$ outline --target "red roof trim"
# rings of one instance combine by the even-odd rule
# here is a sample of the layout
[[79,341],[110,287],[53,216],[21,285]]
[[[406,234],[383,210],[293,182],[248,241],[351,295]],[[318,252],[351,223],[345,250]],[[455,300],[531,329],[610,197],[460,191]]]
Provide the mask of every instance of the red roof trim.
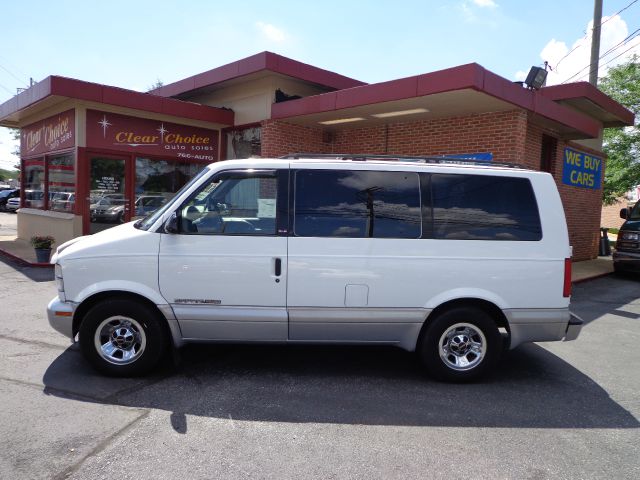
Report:
[[542,88],[540,91],[544,96],[554,101],[559,101],[580,98],[586,98],[613,115],[619,118],[621,122],[629,126],[634,125],[634,114],[623,106],[604,93],[594,86],[587,82],[577,82],[569,84],[557,85]]
[[275,54],[271,52],[266,51],[172,83],[154,90],[154,94],[169,97],[176,96],[200,88],[212,85],[261,71],[266,70],[338,90],[362,85],[366,83],[342,75]]
[[393,81],[361,86],[340,91],[322,94],[272,105],[271,114],[272,119],[284,119],[292,117],[332,111],[340,109],[428,95],[464,89],[472,89],[484,93],[580,131],[594,138],[598,137],[601,126],[598,121],[588,116],[562,106],[537,92],[528,90],[493,73],[477,64],[473,63],[452,68],[421,75]]
[[234,112],[227,110],[125,89],[56,76],[50,76],[15,97],[0,105],[0,120],[12,114],[36,103],[50,96],[59,96],[111,105],[191,119],[226,125],[234,125]]

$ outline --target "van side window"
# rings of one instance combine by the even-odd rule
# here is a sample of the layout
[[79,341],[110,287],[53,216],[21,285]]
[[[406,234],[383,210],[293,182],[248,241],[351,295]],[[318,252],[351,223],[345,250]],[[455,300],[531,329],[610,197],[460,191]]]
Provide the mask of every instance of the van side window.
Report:
[[275,235],[276,223],[277,179],[275,175],[268,174],[248,175],[231,173],[215,177],[209,182],[202,186],[196,194],[180,208],[180,232],[187,234],[228,235]]
[[528,179],[520,178],[474,175],[434,174],[431,176],[433,217],[433,237],[437,239],[480,240],[540,241],[542,237],[542,233],[538,209],[531,183]]
[[309,170],[299,170],[295,174],[294,235],[305,237],[388,238],[419,238],[421,233],[420,187],[419,176],[415,173],[407,172],[354,171]]

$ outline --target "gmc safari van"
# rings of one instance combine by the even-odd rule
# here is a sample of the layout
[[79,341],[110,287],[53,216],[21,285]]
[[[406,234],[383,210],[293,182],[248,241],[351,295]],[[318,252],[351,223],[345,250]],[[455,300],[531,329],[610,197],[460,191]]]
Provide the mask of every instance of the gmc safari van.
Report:
[[617,273],[633,272],[640,273],[640,200],[631,208],[622,208],[619,216],[625,220],[619,231],[615,250],[613,253],[613,261],[614,271]]
[[571,252],[563,209],[555,183],[549,174],[492,164],[481,166],[471,162],[426,158],[390,159],[340,156],[222,161],[208,166],[166,204],[146,218],[61,244],[53,257],[58,294],[47,307],[51,327],[78,342],[85,357],[98,370],[108,375],[125,376],[145,374],[170,350],[189,342],[250,342],[379,345],[393,345],[417,353],[430,375],[442,380],[467,381],[486,373],[495,365],[503,348],[514,348],[525,342],[576,339],[583,321],[569,313]]

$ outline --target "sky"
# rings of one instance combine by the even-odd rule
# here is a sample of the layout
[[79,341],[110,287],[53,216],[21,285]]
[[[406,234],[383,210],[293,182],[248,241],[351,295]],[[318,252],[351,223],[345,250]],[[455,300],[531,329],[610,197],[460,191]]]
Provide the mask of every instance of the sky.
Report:
[[[158,80],[166,84],[266,50],[369,83],[391,80],[474,62],[510,80],[524,80],[531,65],[542,66],[546,60],[553,70],[549,73],[547,85],[588,79],[593,7],[593,0],[540,0],[531,2],[520,0],[396,0],[392,2],[376,0],[218,1],[111,0],[107,2],[31,0],[27,2],[0,0],[2,31],[0,42],[0,105],[14,96],[16,91],[53,74],[146,92]],[[640,54],[640,0],[603,0],[600,77],[609,68],[627,60],[634,53]],[[15,146],[7,129],[0,128],[0,168],[11,168],[19,159],[11,154]]]

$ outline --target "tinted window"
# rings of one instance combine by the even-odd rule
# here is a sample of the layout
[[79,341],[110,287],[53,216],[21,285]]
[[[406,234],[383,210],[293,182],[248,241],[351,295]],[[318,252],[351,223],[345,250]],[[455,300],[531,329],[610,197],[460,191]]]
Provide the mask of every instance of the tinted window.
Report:
[[295,205],[294,232],[296,236],[317,237],[340,237],[361,238],[365,237],[388,238],[418,238],[421,234],[421,220],[419,178],[417,174],[400,172],[303,170],[295,174]]
[[432,174],[433,237],[441,239],[479,240],[505,240],[536,241],[542,238],[539,214],[532,187],[528,179],[474,175],[454,175]]

